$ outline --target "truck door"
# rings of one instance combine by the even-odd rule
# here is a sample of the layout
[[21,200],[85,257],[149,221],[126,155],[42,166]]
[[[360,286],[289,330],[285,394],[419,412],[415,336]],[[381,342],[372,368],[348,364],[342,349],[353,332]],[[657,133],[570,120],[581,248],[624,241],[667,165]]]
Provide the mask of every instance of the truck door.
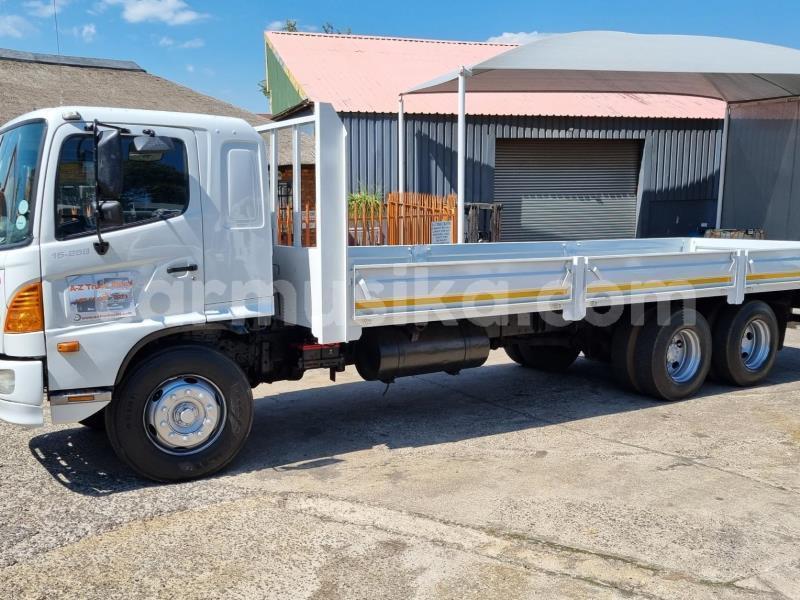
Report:
[[[81,123],[62,125],[56,133],[47,165],[47,183],[43,202],[40,237],[45,326],[50,390],[112,386],[123,358],[142,338],[161,329],[205,322],[201,198],[196,139],[192,131],[163,127],[150,127],[158,136],[170,137],[172,149],[157,153],[137,153],[132,143],[134,135],[142,135],[147,126],[128,126],[132,133],[123,137],[122,149],[124,184],[120,203],[121,213],[115,221],[103,220],[103,237],[111,246],[104,256],[95,251],[94,168],[93,139]],[[58,352],[59,342],[79,341],[80,351],[66,353]]]
[[203,206],[204,253],[206,292],[205,314],[208,322],[269,317],[273,315],[272,259],[272,240],[266,204],[266,160],[264,143],[252,129],[239,131],[227,138],[220,135],[213,140],[215,160],[209,180],[209,194]]

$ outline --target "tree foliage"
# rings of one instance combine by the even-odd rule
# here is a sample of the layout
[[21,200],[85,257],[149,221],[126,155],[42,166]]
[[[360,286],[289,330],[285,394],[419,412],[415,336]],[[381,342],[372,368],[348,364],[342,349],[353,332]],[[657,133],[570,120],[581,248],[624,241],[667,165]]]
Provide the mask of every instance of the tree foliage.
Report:
[[338,29],[330,22],[325,22],[322,26],[322,32],[328,34],[351,34],[352,32],[351,28]]

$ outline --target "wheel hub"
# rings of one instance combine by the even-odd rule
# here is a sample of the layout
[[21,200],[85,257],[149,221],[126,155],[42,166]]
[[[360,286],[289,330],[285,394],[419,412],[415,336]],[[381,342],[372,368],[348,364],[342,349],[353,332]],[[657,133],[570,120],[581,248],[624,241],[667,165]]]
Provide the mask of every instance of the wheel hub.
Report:
[[692,329],[680,329],[672,338],[666,352],[666,367],[667,373],[672,380],[679,384],[688,382],[695,376],[699,368],[701,360],[701,349],[699,336]]
[[145,427],[153,443],[163,451],[182,454],[199,452],[215,440],[220,431],[225,415],[225,403],[222,394],[214,384],[200,376],[180,376],[166,381],[159,385],[151,396],[145,411]]
[[755,371],[759,369],[769,357],[771,345],[771,335],[770,330],[766,322],[759,318],[755,318],[748,323],[743,332],[740,347],[741,357],[745,367],[749,370]]

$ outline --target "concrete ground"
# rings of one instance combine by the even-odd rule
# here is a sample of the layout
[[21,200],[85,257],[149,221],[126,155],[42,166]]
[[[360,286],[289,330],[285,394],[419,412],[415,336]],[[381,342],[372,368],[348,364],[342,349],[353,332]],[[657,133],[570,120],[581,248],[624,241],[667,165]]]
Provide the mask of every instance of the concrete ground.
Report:
[[493,353],[488,366],[454,377],[439,375],[412,377],[390,386],[359,382],[351,371],[332,385],[321,372],[301,382],[259,387],[254,433],[239,459],[224,473],[208,480],[178,485],[155,485],[135,478],[114,456],[103,435],[81,427],[51,427],[33,432],[0,425],[0,598],[86,597],[91,598],[454,598],[800,598],[800,331],[794,330],[766,386],[737,390],[709,383],[695,399],[665,405],[619,391],[605,366],[580,359],[567,377],[538,374],[510,364],[503,353]]

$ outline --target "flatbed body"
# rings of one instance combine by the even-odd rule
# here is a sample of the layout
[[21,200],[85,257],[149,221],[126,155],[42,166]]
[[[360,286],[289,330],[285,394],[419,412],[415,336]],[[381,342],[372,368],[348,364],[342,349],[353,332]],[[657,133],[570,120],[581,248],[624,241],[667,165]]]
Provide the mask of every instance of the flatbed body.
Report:
[[731,304],[741,303],[746,294],[800,289],[800,243],[757,240],[730,240],[703,238],[672,238],[555,242],[508,243],[348,248],[348,260],[353,282],[351,313],[353,321],[362,327],[428,322],[434,320],[492,317],[532,312],[561,311],[568,322],[583,319],[588,309],[615,305],[722,296]]

